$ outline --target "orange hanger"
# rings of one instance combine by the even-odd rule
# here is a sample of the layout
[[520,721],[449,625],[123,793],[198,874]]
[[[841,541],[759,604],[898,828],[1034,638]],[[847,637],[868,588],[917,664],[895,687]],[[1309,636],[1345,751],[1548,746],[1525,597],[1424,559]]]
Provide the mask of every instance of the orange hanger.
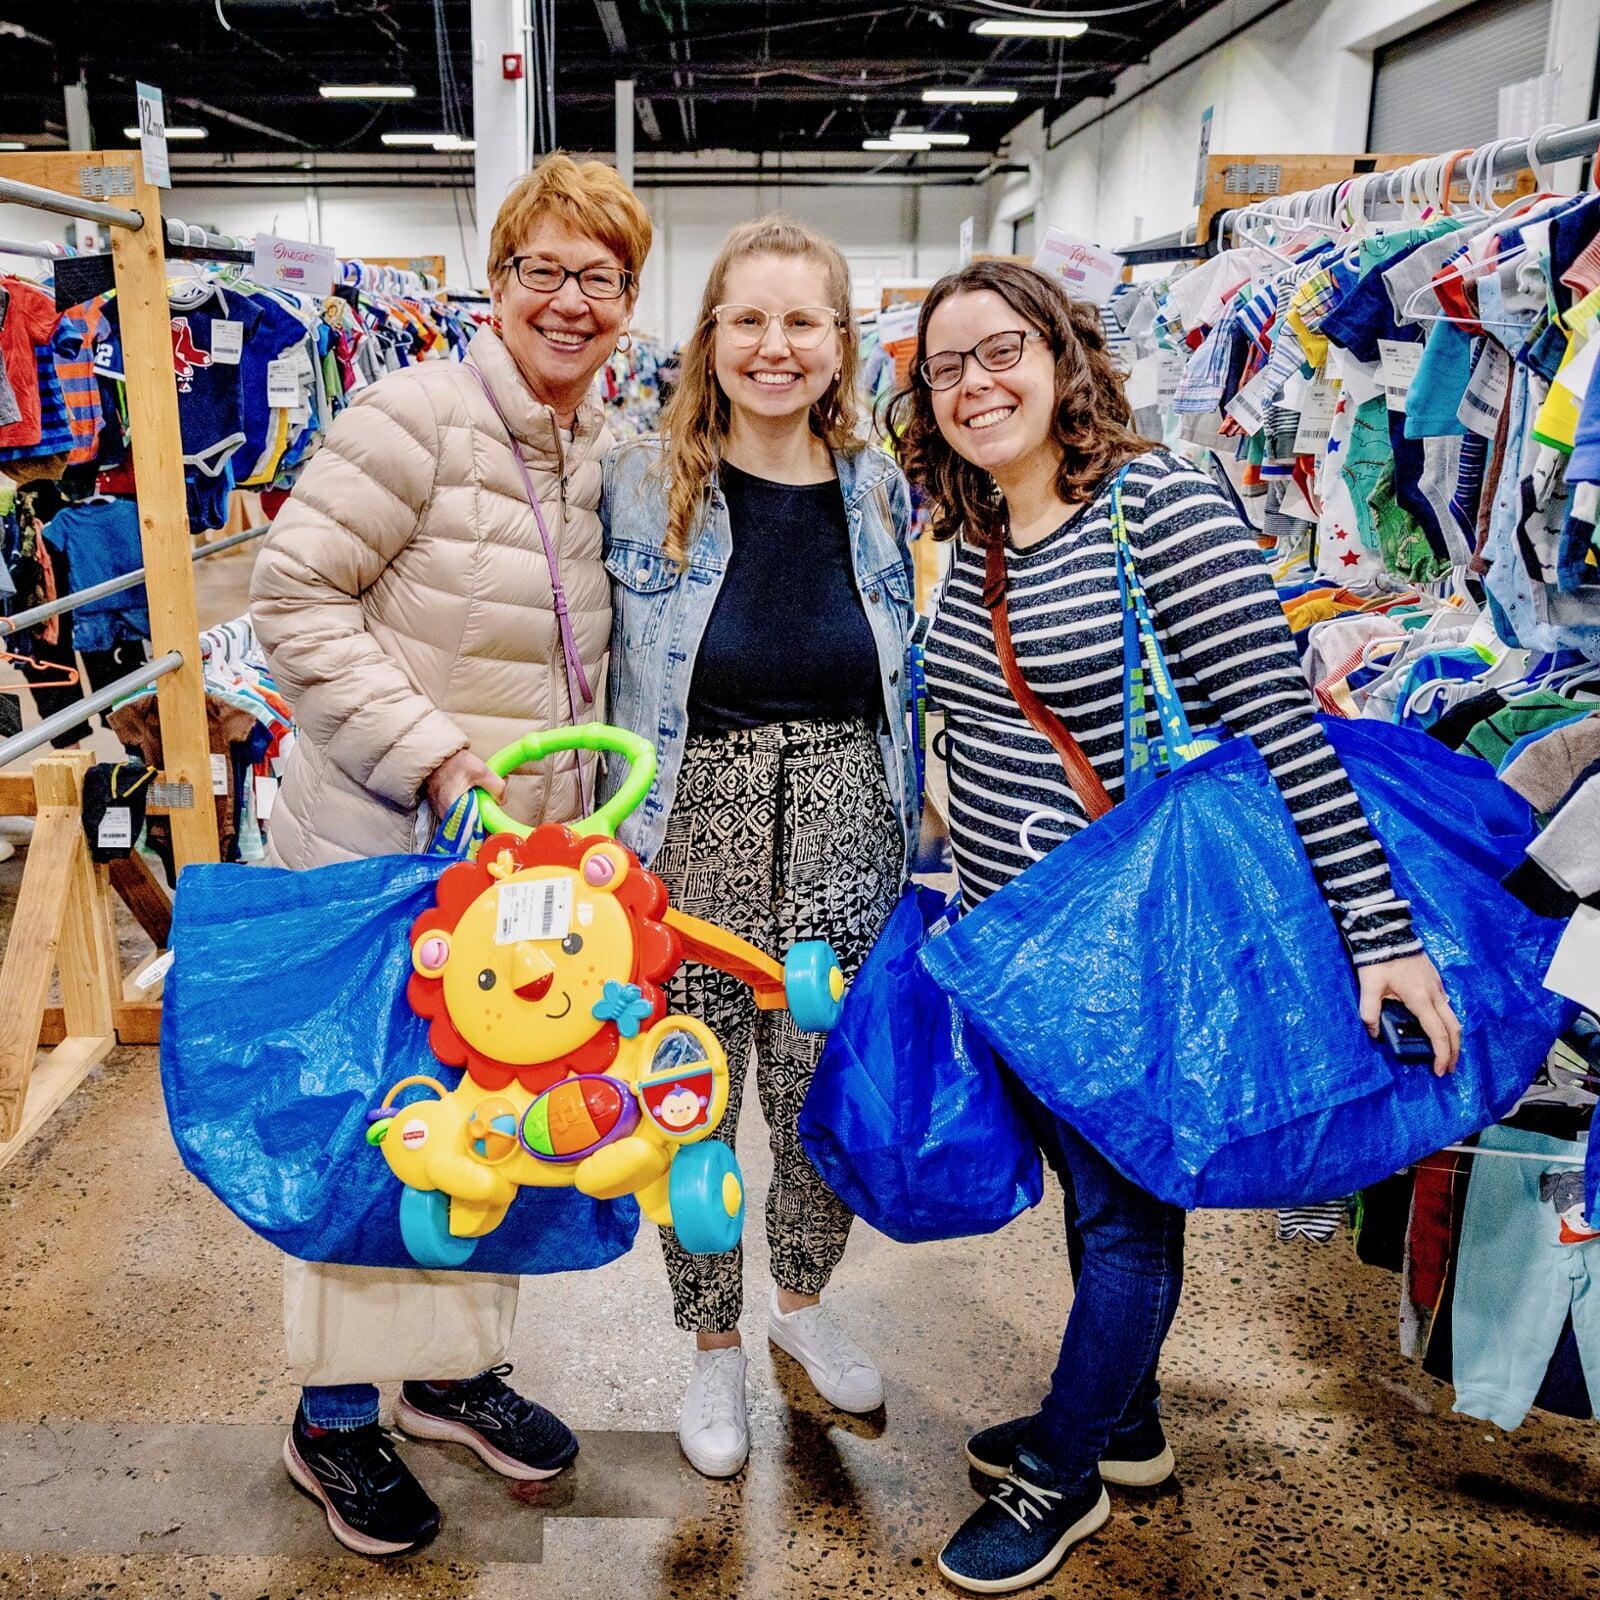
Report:
[[54,662],[42,662],[33,657],[0,649],[0,659],[42,672],[56,672],[63,675],[57,677],[39,678],[20,685],[0,685],[0,693],[20,693],[42,688],[73,687],[79,685],[80,677],[77,668]]

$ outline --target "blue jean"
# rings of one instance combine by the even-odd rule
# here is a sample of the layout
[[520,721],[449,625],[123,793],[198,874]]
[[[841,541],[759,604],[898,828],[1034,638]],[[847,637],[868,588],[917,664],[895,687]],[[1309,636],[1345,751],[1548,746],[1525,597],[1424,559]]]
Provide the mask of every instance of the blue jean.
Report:
[[305,1386],[301,1392],[301,1408],[306,1422],[309,1426],[332,1431],[350,1431],[379,1422],[379,1389],[372,1384],[346,1384],[325,1386]]
[[1066,1234],[1075,1292],[1049,1392],[1041,1404],[1035,1435],[1037,1449],[1061,1477],[1073,1483],[1088,1483],[1102,1458],[1115,1458],[1114,1441],[1146,1430],[1159,1416],[1158,1360],[1182,1291],[1185,1212],[1158,1200],[1120,1175],[1089,1143],[1018,1086],[1018,1099],[1044,1155],[1063,1187]]

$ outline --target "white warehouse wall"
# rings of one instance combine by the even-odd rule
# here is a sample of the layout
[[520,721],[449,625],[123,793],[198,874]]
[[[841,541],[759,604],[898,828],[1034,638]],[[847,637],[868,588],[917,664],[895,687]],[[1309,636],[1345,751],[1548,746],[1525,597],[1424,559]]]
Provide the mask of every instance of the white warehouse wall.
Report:
[[[1088,102],[1059,118],[1047,138],[1039,114],[1020,125],[1011,138],[1011,158],[1029,164],[1030,172],[991,181],[986,195],[989,249],[1009,250],[1012,220],[1033,209],[1040,235],[1046,225],[1061,226],[1111,247],[1174,231],[1193,221],[1197,154],[1203,112],[1213,106],[1212,154],[1356,153],[1365,150],[1374,50],[1471,2],[1462,0],[1230,0],[1151,53],[1150,61],[1119,76],[1112,100]],[[1600,31],[1600,0],[1554,0],[1547,67],[1562,69],[1557,118],[1566,124],[1587,121]],[[1574,162],[1558,176],[1575,187],[1581,171]]]

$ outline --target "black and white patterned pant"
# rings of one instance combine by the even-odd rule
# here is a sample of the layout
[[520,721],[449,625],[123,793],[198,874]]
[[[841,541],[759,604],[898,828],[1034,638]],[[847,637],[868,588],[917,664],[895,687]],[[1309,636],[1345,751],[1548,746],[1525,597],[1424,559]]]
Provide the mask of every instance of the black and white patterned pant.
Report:
[[[892,909],[899,891],[904,846],[876,738],[863,722],[808,720],[728,733],[690,736],[665,837],[651,868],[666,882],[674,906],[723,926],[780,959],[794,942],[821,937],[832,944],[847,979],[853,977]],[[757,1011],[752,992],[735,978],[695,963],[685,963],[668,987],[671,1008],[700,1018],[716,1033],[727,1054],[731,1081],[728,1108],[716,1136],[733,1145],[751,1048],[757,1053],[757,1088],[770,1132],[774,1168],[765,1211],[773,1275],[778,1286],[799,1293],[820,1294],[842,1256],[852,1215],[818,1175],[798,1140],[797,1119],[820,1053],[822,1037],[798,1033],[787,1011]],[[689,1331],[726,1332],[736,1328],[742,1307],[742,1248],[711,1257],[687,1254],[669,1229],[661,1234],[677,1326]]]

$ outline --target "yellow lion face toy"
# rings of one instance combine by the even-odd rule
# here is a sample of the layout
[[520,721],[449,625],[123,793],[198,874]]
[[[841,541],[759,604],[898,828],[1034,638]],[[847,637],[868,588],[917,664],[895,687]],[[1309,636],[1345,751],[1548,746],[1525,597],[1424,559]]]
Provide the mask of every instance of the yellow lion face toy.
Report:
[[[808,996],[814,1026],[830,1026],[843,985],[827,946],[797,947],[786,970],[722,930],[668,910],[665,885],[616,842],[548,824],[522,839],[500,834],[485,841],[476,862],[453,864],[440,877],[435,903],[412,927],[408,1003],[430,1022],[429,1045],[442,1064],[464,1069],[454,1089],[424,1074],[403,1078],[369,1116],[369,1135],[403,1185],[400,1228],[411,1255],[425,1266],[462,1266],[480,1238],[500,1224],[521,1187],[570,1185],[599,1200],[634,1194],[650,1220],[674,1227],[689,1250],[705,1254],[733,1248],[743,1227],[743,1186],[732,1150],[710,1137],[722,1120],[730,1093],[726,1057],[714,1035],[696,1018],[668,1014],[662,985],[687,954],[743,976],[769,1009]],[[400,1101],[413,1086],[432,1090],[432,1099]]]

